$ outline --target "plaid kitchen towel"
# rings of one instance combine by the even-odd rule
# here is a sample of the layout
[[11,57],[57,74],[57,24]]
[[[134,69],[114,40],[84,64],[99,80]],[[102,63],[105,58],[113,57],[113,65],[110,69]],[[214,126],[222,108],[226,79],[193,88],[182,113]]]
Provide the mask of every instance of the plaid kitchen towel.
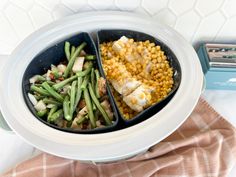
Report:
[[144,154],[140,155],[128,160],[116,163],[94,165],[82,163],[79,161],[71,160],[58,157],[45,153],[15,166],[14,168],[2,175],[2,177],[76,177],[130,177],[211,177],[226,177],[227,175],[234,165],[236,160],[236,133],[235,128],[210,107],[203,99],[200,99],[195,109],[185,123],[176,131],[168,137],[150,149]]

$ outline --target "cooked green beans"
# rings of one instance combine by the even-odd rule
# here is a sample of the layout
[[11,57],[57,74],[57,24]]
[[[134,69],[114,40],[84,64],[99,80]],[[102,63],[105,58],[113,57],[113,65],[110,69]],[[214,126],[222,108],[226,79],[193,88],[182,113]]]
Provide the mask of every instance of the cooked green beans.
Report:
[[99,102],[99,101],[95,95],[95,93],[94,93],[91,85],[89,82],[89,86],[88,86],[91,97],[93,101],[97,107],[99,111],[100,111],[104,118],[107,125],[111,125],[111,121],[104,109],[102,107],[100,103]]
[[58,100],[58,101],[63,102],[64,98],[63,100],[63,97],[54,90],[53,90],[52,86],[51,88],[47,82],[44,82],[43,84],[42,82],[42,86],[49,92],[51,96]]
[[72,117],[70,114],[69,102],[69,98],[67,95],[63,102],[63,110],[65,119],[69,121],[73,118]]
[[50,96],[50,93],[46,90],[42,88],[40,88],[34,85],[31,85],[31,90],[36,92],[42,95],[46,96]]
[[66,57],[69,62],[70,58],[70,43],[69,42],[65,42],[65,50],[64,48],[66,56]]
[[99,81],[100,76],[98,71],[96,68],[95,72],[96,78],[96,83],[94,88],[96,97],[99,98],[100,98],[99,89],[98,83]]
[[72,57],[71,55],[71,57],[64,73],[64,77],[67,78],[67,77],[70,72],[72,68],[76,58],[84,47],[88,44],[84,42],[78,47],[77,48],[74,53]]
[[86,106],[88,111],[88,115],[91,123],[92,128],[95,128],[96,126],[95,118],[94,115],[93,111],[92,104],[88,91],[87,87],[84,91],[83,91],[86,104]]
[[82,82],[82,77],[79,77],[77,81],[77,88],[75,102],[73,111],[75,111],[76,108],[80,100],[82,94],[82,90],[80,89]]
[[54,85],[53,86],[54,89],[57,90],[63,87],[67,84],[75,80],[77,77],[75,74],[74,76],[73,76],[58,83]]
[[52,107],[49,112],[47,119],[48,122],[52,122],[51,117],[53,114],[54,113],[57,111],[58,107],[56,105]]
[[72,57],[74,53],[76,48],[74,47],[76,46],[72,46],[71,51],[71,55]]
[[86,55],[85,58],[87,60],[95,60],[96,58],[96,56],[94,55]]
[[[72,46],[69,42],[65,42],[64,49],[65,55],[67,59],[66,61],[61,63],[57,66],[52,64],[49,70],[44,75],[36,75],[30,78],[30,95],[34,96],[30,98],[36,111],[36,115],[41,118],[52,124],[62,128],[76,129],[80,130],[100,128],[112,124],[112,117],[110,117],[106,114],[111,112],[110,105],[105,109],[102,107],[100,102],[107,101],[107,96],[100,98],[98,84],[99,83],[100,75],[95,64],[96,62],[96,56],[87,53],[87,49],[80,54],[82,50],[87,44],[83,41],[78,47]],[[79,69],[75,70],[78,64],[75,60],[79,56],[83,56],[83,62],[79,63],[80,65]],[[32,98],[36,98],[36,100]]]
[[71,88],[70,101],[70,113],[71,119],[73,117],[74,109],[75,100],[76,96],[76,89],[77,81],[73,81],[72,84]]
[[50,122],[54,122],[63,116],[63,111],[64,110],[60,109],[59,110],[52,114],[50,118]]

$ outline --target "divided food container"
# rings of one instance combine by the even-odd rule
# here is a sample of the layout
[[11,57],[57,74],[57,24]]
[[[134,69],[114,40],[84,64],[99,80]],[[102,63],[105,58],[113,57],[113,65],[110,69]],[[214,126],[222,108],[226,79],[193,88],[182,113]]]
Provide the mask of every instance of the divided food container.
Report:
[[[96,47],[93,40],[88,33],[84,32],[79,33],[63,40],[39,53],[37,56],[35,56],[27,67],[24,74],[22,84],[23,93],[26,103],[30,110],[38,120],[51,127],[59,130],[76,133],[100,133],[113,131],[125,128],[147,119],[162,109],[170,100],[174,95],[180,83],[181,79],[181,69],[178,60],[171,50],[167,46],[157,39],[147,34],[135,31],[118,29],[116,30],[102,30],[98,31],[96,37],[97,43]],[[30,101],[28,95],[30,91],[30,86],[29,79],[35,75],[39,74],[41,75],[47,72],[47,70],[51,68],[51,64],[57,65],[66,60],[64,49],[65,42],[68,41],[71,45],[75,46],[79,46],[82,42],[86,42],[85,52],[96,56],[96,60],[95,62],[102,76],[106,78],[101,60],[100,49],[100,43],[106,42],[115,41],[122,37],[122,36],[126,36],[127,38],[131,38],[135,41],[144,41],[148,40],[160,46],[165,53],[170,64],[173,69],[173,77],[174,83],[171,92],[164,99],[152,106],[144,110],[129,120],[125,119],[120,112],[111,90],[111,86],[107,80],[107,91],[112,110],[114,113],[114,120],[112,125],[100,128],[97,128],[89,130],[79,130],[68,128],[61,128],[57,126],[47,122],[46,115],[44,118],[37,116],[35,109],[33,105]]]
[[[72,16],[61,19],[42,28],[33,33],[19,44],[8,59],[0,74],[1,82],[5,84],[0,85],[0,107],[2,114],[10,128],[27,142],[39,149],[48,153],[67,158],[90,162],[110,162],[129,158],[145,151],[165,138],[178,128],[188,117],[196,105],[202,91],[203,81],[203,75],[200,63],[196,53],[192,46],[179,34],[171,28],[162,24],[155,20],[144,16],[126,12],[110,12],[91,12],[76,14]],[[118,113],[117,124],[113,127],[95,132],[75,133],[70,132],[51,127],[36,118],[30,107],[26,102],[24,97],[22,84],[24,83],[27,89],[26,69],[29,73],[33,74],[37,71],[31,71],[28,67],[31,63],[33,59],[38,57],[47,56],[44,52],[48,50],[50,51],[57,50],[57,45],[61,42],[69,40],[73,43],[79,39],[69,39],[83,32],[87,32],[93,36],[96,41],[96,32],[102,29],[126,29],[132,31],[136,31],[150,35],[157,39],[167,46],[178,60],[181,69],[180,73],[181,79],[178,88],[164,107],[159,110],[153,109],[154,115],[145,114],[143,119],[136,118],[138,123],[126,123]],[[49,59],[58,63],[61,58]],[[63,57],[63,54],[58,51],[59,56]],[[41,64],[48,67],[48,63]],[[40,62],[33,64],[34,65],[38,64],[40,67]],[[42,72],[45,70],[40,70],[36,72]]]

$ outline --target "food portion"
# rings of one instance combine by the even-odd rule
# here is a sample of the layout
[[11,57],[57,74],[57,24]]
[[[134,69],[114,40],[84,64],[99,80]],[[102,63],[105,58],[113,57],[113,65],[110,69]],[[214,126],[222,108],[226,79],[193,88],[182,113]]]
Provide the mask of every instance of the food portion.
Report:
[[105,42],[100,44],[100,48],[103,68],[107,79],[112,85],[112,91],[119,109],[125,119],[132,119],[136,115],[144,110],[149,107],[164,99],[172,89],[174,83],[173,76],[173,69],[170,65],[165,54],[161,49],[159,45],[155,45],[155,43],[151,43],[149,40],[145,41],[134,41],[134,39],[129,38],[122,36],[119,40],[115,41]]
[[69,42],[65,42],[65,53],[67,60],[56,66],[52,64],[50,69],[48,69],[44,75],[36,75],[30,78],[30,91],[28,94],[29,99],[34,106],[34,108],[38,116],[50,123],[59,127],[64,128],[80,130],[86,130],[104,127],[113,124],[115,120],[106,90],[106,80],[100,76],[99,72],[96,66],[96,56],[87,54],[84,50],[87,44],[84,42],[77,47],[71,46]]

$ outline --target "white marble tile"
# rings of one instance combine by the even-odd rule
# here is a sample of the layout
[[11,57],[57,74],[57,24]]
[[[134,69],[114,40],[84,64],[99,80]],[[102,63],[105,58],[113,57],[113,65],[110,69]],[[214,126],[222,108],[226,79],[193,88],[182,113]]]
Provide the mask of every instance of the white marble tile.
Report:
[[195,1],[196,0],[170,0],[169,4],[169,8],[177,15],[180,15],[185,12],[193,8]]
[[57,5],[56,5],[52,11],[52,12],[54,19],[59,19],[66,16],[73,14],[73,11],[64,5],[63,4],[59,4]]
[[113,6],[113,0],[101,0],[103,1],[99,0],[88,0],[88,4],[93,8],[97,10],[109,9],[110,8]]
[[38,5],[35,5],[30,9],[29,14],[35,27],[38,28],[39,28],[53,21],[53,19],[51,13],[50,13],[44,8]]
[[173,12],[169,9],[165,8],[167,9],[164,9],[159,12],[154,16],[152,17],[155,19],[156,19],[162,23],[164,23],[165,24],[173,27],[175,24],[177,18]]
[[126,10],[128,11],[136,9],[140,4],[141,0],[128,0],[130,1],[124,0],[115,0],[115,5],[121,10]]
[[236,1],[234,0],[229,0],[225,1],[225,2],[222,8],[223,13],[228,17],[231,17],[236,15],[236,10],[235,9],[236,5]]
[[8,6],[8,0],[0,0],[0,10],[2,10],[7,4]]
[[234,42],[235,44],[236,36],[235,34],[236,30],[236,16],[228,19],[227,20],[223,26],[220,30],[215,40],[218,41],[223,41]]
[[25,11],[18,7],[12,4],[11,4],[5,9],[4,13],[5,11],[6,16],[10,22],[13,27],[13,28],[17,34],[20,39],[24,39],[27,36],[34,31],[34,28],[27,13]]
[[45,8],[45,9],[49,10],[53,10],[55,6],[61,3],[60,0],[34,0],[37,1],[33,4],[38,4]]
[[19,40],[18,37],[15,32],[11,25],[3,13],[0,13],[0,25],[1,23],[0,32],[0,39],[1,39],[0,41],[7,44],[11,45],[15,45]]
[[19,43],[13,44],[15,45],[11,44],[7,44],[6,42],[2,41],[0,41],[0,53],[3,54],[8,53],[8,51],[13,51],[15,47],[13,46],[15,46]]
[[198,15],[195,11],[190,11],[186,13],[185,13],[178,18],[175,27],[175,29],[180,33],[189,41],[191,41],[191,39],[196,30],[198,26],[200,21],[200,17]]
[[[209,15],[203,19],[199,25],[196,33],[195,34],[193,41],[212,41],[215,37],[217,33],[221,27],[224,23],[225,21],[225,17],[220,12],[216,11],[215,13]],[[215,20],[216,19],[218,20]]]
[[[156,1],[150,0],[95,0],[24,0],[0,0],[0,8],[4,14],[7,10],[7,17],[11,23],[10,26],[12,29],[8,31],[9,36],[14,36],[12,30],[15,31],[15,35],[17,35],[18,39],[22,39],[40,26],[41,26],[51,21],[51,17],[44,22],[44,18],[50,13],[55,20],[74,13],[95,10],[104,10],[102,9],[117,10],[132,11],[140,14],[147,15],[177,29],[182,34],[190,41],[194,44],[199,41],[198,37],[202,39],[207,39],[211,41],[224,41],[229,42],[235,40],[234,28],[236,25],[234,22],[234,17],[236,13],[234,9],[236,2],[235,0],[160,0]],[[0,50],[6,54],[10,54],[19,42],[13,42],[13,37],[12,37],[8,45],[4,46],[4,44]],[[36,11],[35,7],[39,6],[45,9],[40,11],[44,11],[42,17],[40,16],[32,18],[28,12]],[[196,12],[202,22],[199,28],[193,30],[196,24]],[[218,14],[223,13],[227,21],[226,23],[221,23],[222,19],[220,15],[218,20],[217,15],[213,18],[214,14]],[[185,13],[193,20],[188,23],[178,23],[187,20],[183,20]],[[206,25],[210,18],[215,21],[213,30],[210,25]],[[7,35],[0,36],[1,45],[4,42]],[[212,37],[218,29],[216,39],[212,38]],[[193,27],[190,27],[189,23],[193,23]],[[186,33],[186,29],[190,29],[192,30]],[[203,25],[205,29],[203,31],[202,27]],[[196,11],[193,14],[192,11]],[[197,22],[199,21],[197,16]],[[33,24],[30,24],[32,20]],[[34,25],[36,28],[32,28]]]
[[215,11],[220,8],[224,0],[197,0],[196,6],[195,6],[197,11],[202,15],[205,16]]
[[156,1],[150,0],[142,0],[142,4],[141,4],[144,9],[151,15],[153,15],[157,13],[162,9],[166,7],[167,7],[168,1],[169,0],[160,0]]
[[18,6],[19,7],[25,9],[23,10],[28,10],[29,9],[33,6],[34,2],[33,0],[10,0],[11,3]]
[[76,0],[62,0],[61,2],[66,6],[71,9],[75,12],[77,12],[82,9],[86,6],[87,6],[87,0],[78,0],[80,1]]

